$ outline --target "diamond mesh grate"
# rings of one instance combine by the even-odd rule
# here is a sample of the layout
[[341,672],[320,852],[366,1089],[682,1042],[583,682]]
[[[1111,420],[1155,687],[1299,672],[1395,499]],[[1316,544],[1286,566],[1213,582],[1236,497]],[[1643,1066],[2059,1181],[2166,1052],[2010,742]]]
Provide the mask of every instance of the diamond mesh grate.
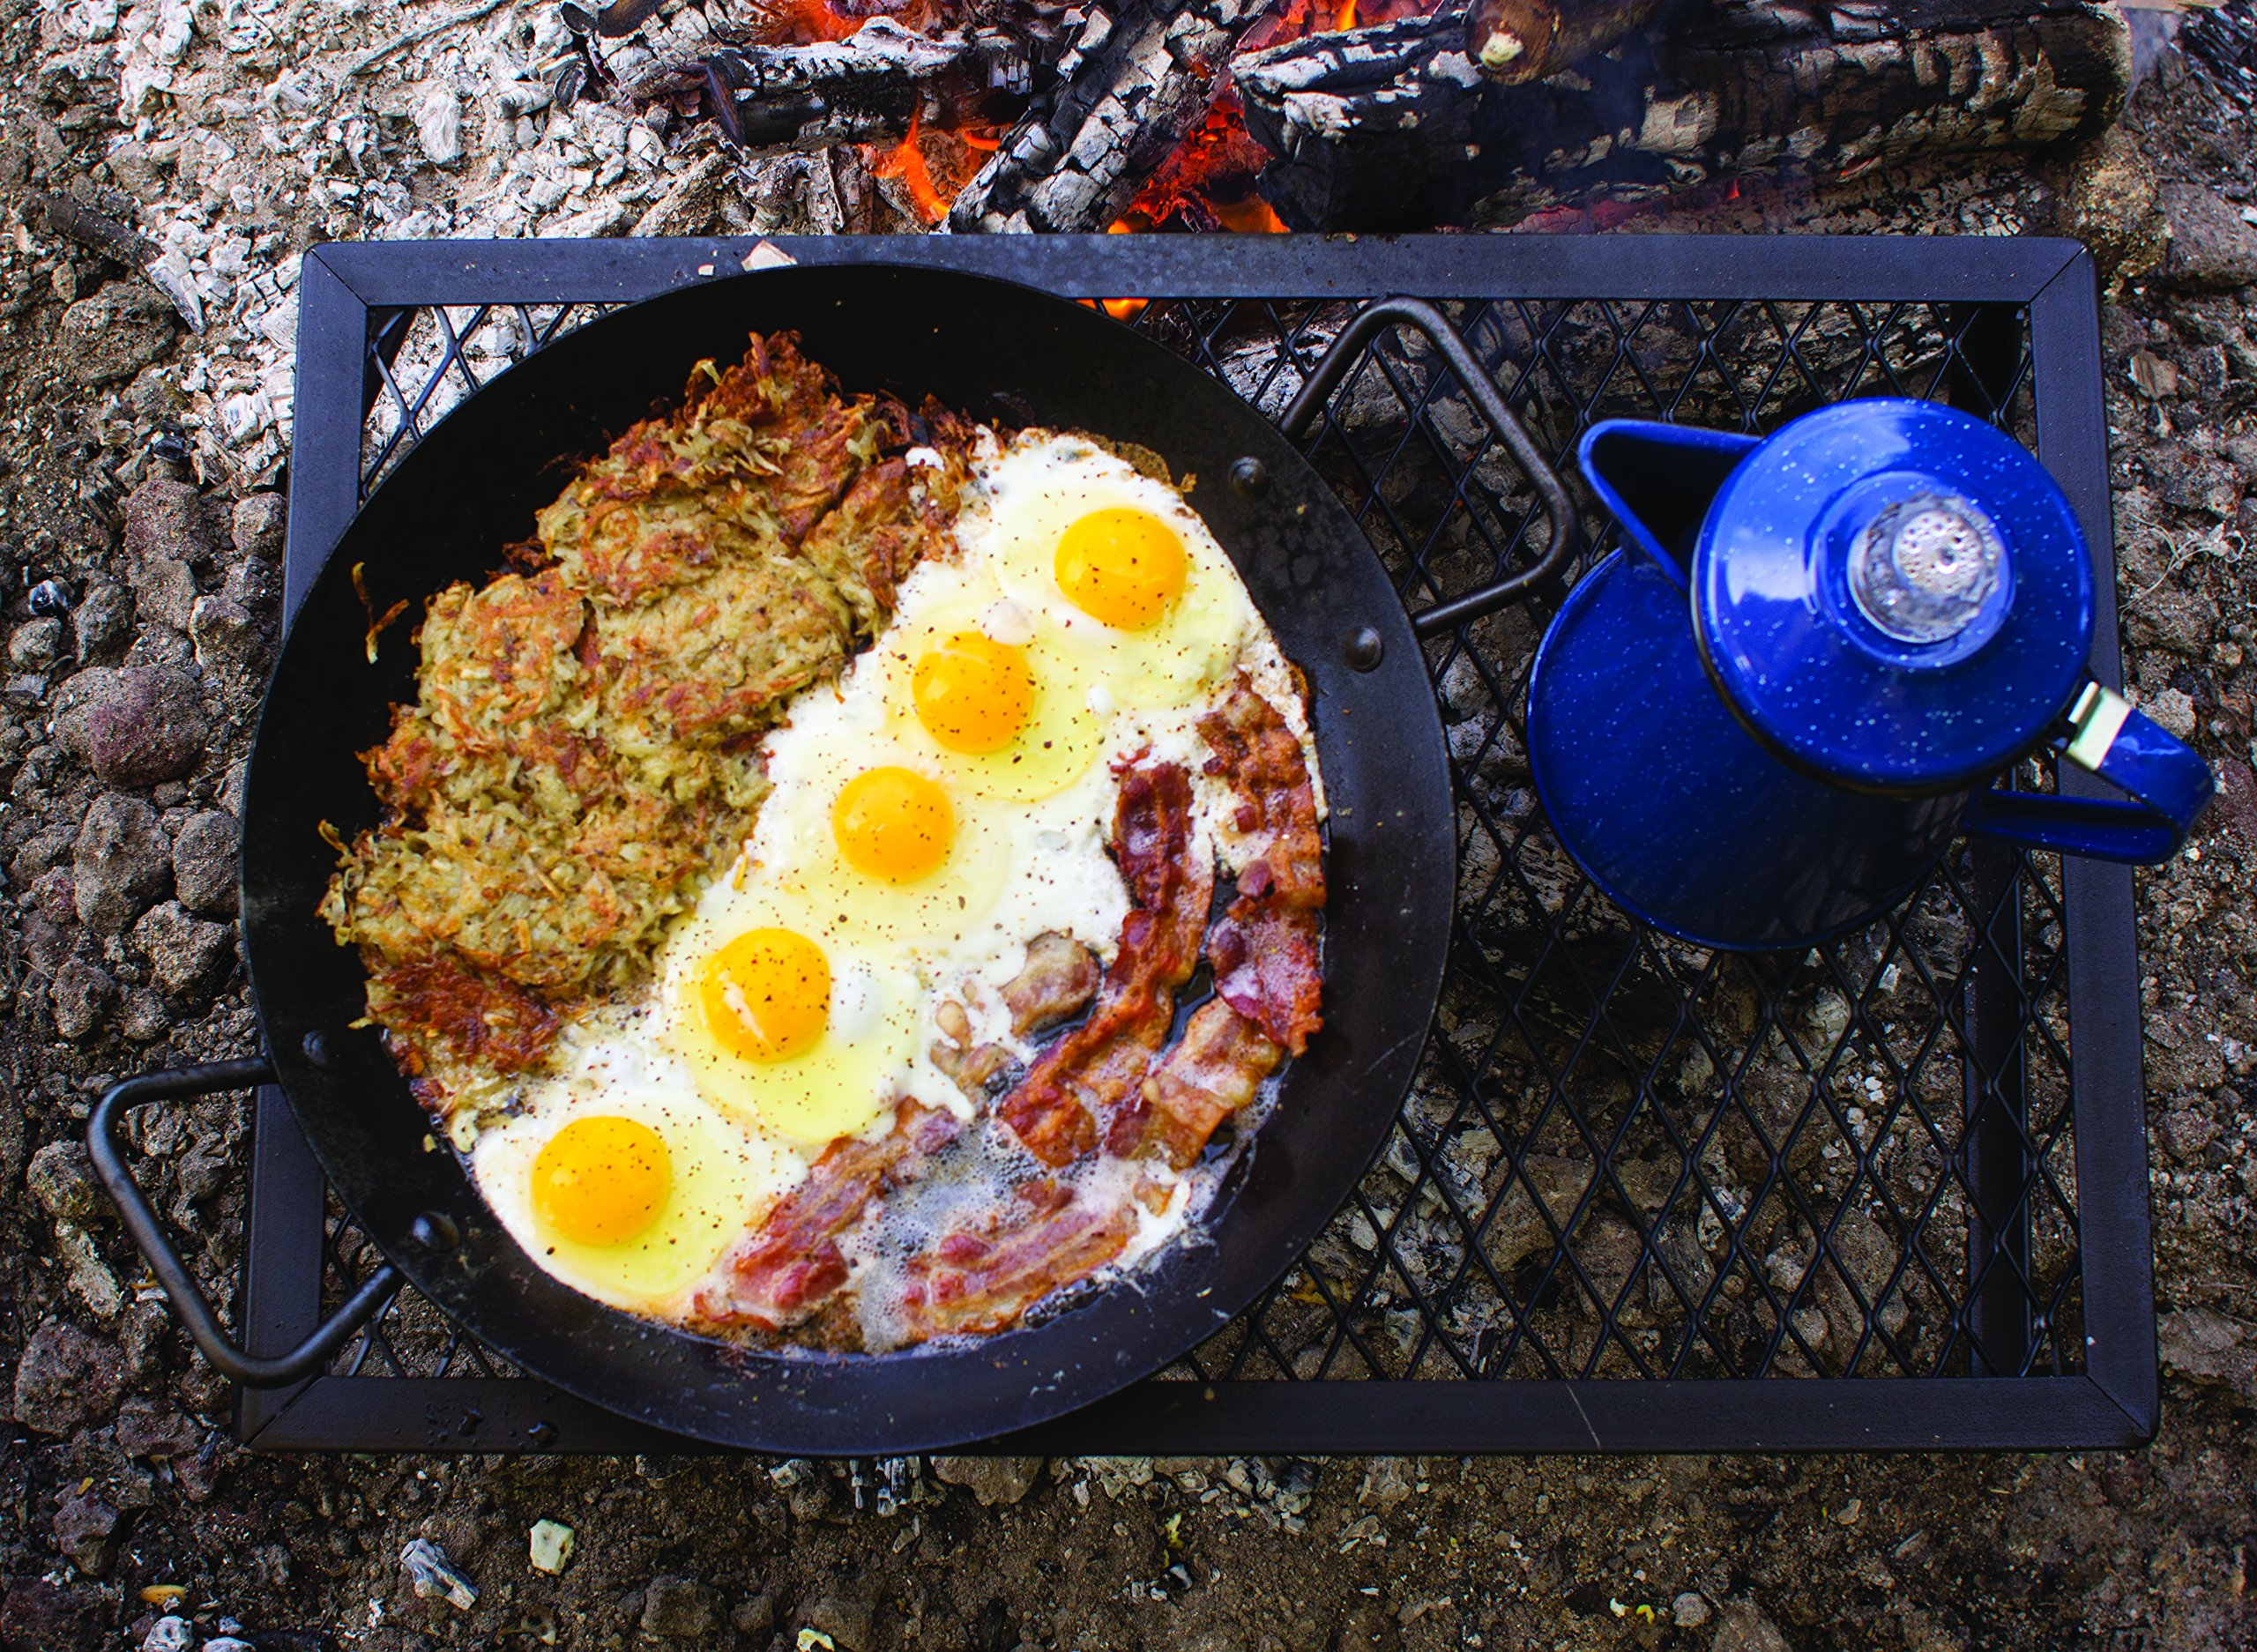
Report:
[[[1527,666],[1556,598],[1495,615],[1427,644],[1456,780],[1461,877],[1451,958],[1434,1038],[1378,1163],[1296,1267],[1248,1313],[1162,1375],[1165,1380],[1914,1377],[2079,1373],[2084,1344],[2070,1089],[2066,925],[2059,862],[1989,846],[1957,851],[1885,922],[1794,958],[1709,954],[1626,919],[1584,882],[1546,830],[1530,784],[1521,725]],[[1596,419],[1644,416],[1762,433],[1825,403],[1879,393],[1949,400],[2031,442],[2034,414],[2027,314],[2007,304],[1583,301],[1449,305],[1534,438],[1561,466]],[[1522,561],[1540,514],[1522,480],[1423,342],[1382,340],[1341,383],[1307,449],[1378,548],[1414,609],[1470,590]],[[361,473],[364,494],[443,413],[491,376],[604,308],[497,306],[375,311]],[[1154,300],[1134,323],[1274,417],[1351,311],[1345,302]],[[340,1375],[508,1375],[411,1292],[337,1360]],[[331,1299],[369,1264],[332,1201],[328,1233]],[[1593,561],[1615,538],[1585,498]],[[2051,776],[2030,764],[2015,783],[2044,788]]]

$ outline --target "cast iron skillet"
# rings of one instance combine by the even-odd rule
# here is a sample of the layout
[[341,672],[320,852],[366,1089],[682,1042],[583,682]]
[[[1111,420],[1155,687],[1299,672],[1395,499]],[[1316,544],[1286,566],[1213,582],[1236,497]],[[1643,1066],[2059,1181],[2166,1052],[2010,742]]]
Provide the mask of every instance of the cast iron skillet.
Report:
[[[96,1165],[156,1275],[215,1367],[241,1382],[280,1385],[312,1375],[403,1280],[492,1350],[558,1388],[659,1428],[719,1444],[799,1455],[894,1455],[988,1438],[1047,1420],[1150,1374],[1226,1322],[1291,1263],[1347,1195],[1378,1147],[1424,1046],[1449,941],[1456,838],[1444,741],[1412,623],[1357,525],[1285,436],[1197,368],[1086,307],[991,279],[933,270],[867,265],[773,270],[684,288],[601,318],[543,350],[469,399],[413,450],[354,519],[292,621],[256,736],[244,799],[242,934],[272,1068],[339,1197],[389,1260],[305,1345],[261,1358],[229,1343],[123,1163],[121,1124],[133,1105],[263,1082],[268,1063],[236,1062],[130,1079],[105,1097],[89,1129]],[[681,389],[696,361],[740,357],[749,331],[789,328],[851,391],[884,388],[988,418],[1083,428],[1149,446],[1196,481],[1188,495],[1233,559],[1285,651],[1312,677],[1319,755],[1331,806],[1323,1031],[1283,1076],[1279,1105],[1197,1239],[1056,1317],[967,1346],[871,1357],[756,1353],[630,1317],[578,1295],[534,1266],[488,1210],[453,1155],[429,1146],[428,1124],[362,1016],[364,971],[316,914],[336,860],[322,824],[349,836],[376,822],[376,806],[356,755],[384,739],[392,703],[413,699],[413,631],[426,599],[452,580],[483,580],[585,455]],[[1404,324],[1427,332],[1546,498],[1551,535],[1538,563],[1419,619],[1427,634],[1508,601],[1563,565],[1575,548],[1573,509],[1469,352],[1430,306],[1391,300],[1359,314],[1285,416],[1298,435],[1376,331]],[[405,599],[408,613],[366,657],[370,619]]]

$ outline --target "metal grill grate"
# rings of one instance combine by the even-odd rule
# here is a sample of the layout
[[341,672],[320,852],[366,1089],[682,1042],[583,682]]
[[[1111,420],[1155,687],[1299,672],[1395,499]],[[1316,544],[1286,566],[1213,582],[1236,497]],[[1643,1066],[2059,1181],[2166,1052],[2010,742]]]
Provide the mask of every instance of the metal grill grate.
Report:
[[[2127,880],[2118,925],[2102,873],[1988,845],[1956,852],[1884,923],[1798,957],[1710,954],[1627,920],[1584,882],[1548,832],[1531,788],[1520,724],[1530,657],[1556,599],[1485,619],[1427,644],[1456,779],[1461,876],[1450,966],[1432,1043],[1379,1162],[1301,1261],[1242,1318],[1130,1396],[1040,1431],[1050,1450],[1285,1449],[1883,1443],[2137,1438],[2142,1357],[2151,1416],[2152,1365]],[[1891,243],[1799,242],[1826,286],[1779,280],[1769,243],[1732,243],[1747,290],[1664,298],[1672,251],[1638,240],[1586,243],[1576,270],[1615,299],[1562,296],[1560,253],[1516,295],[1529,242],[1483,242],[1482,295],[1449,305],[1538,445],[1564,462],[1595,419],[1652,417],[1761,433],[1825,403],[1875,393],[1946,399],[2001,425],[2061,469],[2066,430],[2098,452],[2099,385],[2061,328],[2091,314],[2089,265],[2057,242],[2050,268],[2082,309],[1978,246],[1922,256]],[[1414,609],[1457,595],[1514,566],[1539,511],[1465,398],[1421,342],[1382,340],[1340,386],[1307,449],[1384,556]],[[1419,243],[1302,249],[1302,267],[1218,273],[1173,251],[1138,249],[1132,263],[1084,242],[1012,250],[1013,272],[1071,293],[1203,291],[1144,303],[1133,322],[1274,416],[1354,306],[1350,300],[1285,301],[1271,291],[1466,293],[1467,242],[1425,248],[1456,285],[1403,280]],[[300,1395],[246,1401],[244,1429],[269,1446],[535,1442],[612,1447],[644,1435],[523,1381],[408,1299]],[[324,435],[302,379],[294,492],[302,500],[309,458],[348,477],[354,503],[439,414],[492,374],[624,295],[590,282],[590,301],[437,306],[362,298],[357,415]],[[369,1266],[333,1201],[326,1230],[284,1235],[254,1194],[251,1284],[284,1276],[268,1246],[320,1245],[331,1297]],[[2131,1171],[2112,1163],[2104,1245],[2089,1238],[2079,1156],[2130,1150]],[[1848,1421],[1844,1378],[1881,1380],[1899,1422]],[[1360,1421],[1332,1420],[1316,1389],[1361,1380]],[[2075,991],[2103,1008],[2088,1034],[2072,1067],[2069,1016]],[[1603,1430],[1583,1399],[1618,1396],[1645,1421]],[[296,589],[341,523],[324,539],[293,528]],[[348,249],[399,288],[406,249]],[[661,289],[682,243],[653,243],[642,291]],[[2103,1299],[2114,1388],[2088,1380],[2100,1337]],[[1456,1384],[1449,1422],[1426,1414],[1437,1383]],[[566,277],[547,264],[533,291],[554,299]],[[1288,1382],[1310,1389],[1308,1404],[1268,1404]],[[294,1132],[270,1099],[261,1133]],[[1593,559],[1614,545],[1592,510]],[[801,257],[871,256],[808,242]]]

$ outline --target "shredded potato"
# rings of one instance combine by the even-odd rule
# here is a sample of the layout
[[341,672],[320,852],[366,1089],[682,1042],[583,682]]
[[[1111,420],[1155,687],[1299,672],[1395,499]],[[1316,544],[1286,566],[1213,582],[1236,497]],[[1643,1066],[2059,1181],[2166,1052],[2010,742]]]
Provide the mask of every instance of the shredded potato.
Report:
[[[396,708],[391,738],[362,756],[388,822],[346,847],[322,910],[341,944],[358,946],[370,971],[369,1008],[428,1104],[444,1112],[482,1080],[541,1063],[564,1008],[628,991],[646,977],[660,936],[748,834],[765,789],[755,748],[793,694],[836,676],[890,616],[898,580],[948,543],[973,428],[934,406],[915,413],[887,398],[845,398],[787,334],[754,339],[743,361],[725,370],[700,362],[679,412],[638,423],[587,465],[538,517],[539,556],[528,570],[441,591],[424,611],[416,703]],[[942,465],[909,467],[900,455],[913,445],[940,453]]]

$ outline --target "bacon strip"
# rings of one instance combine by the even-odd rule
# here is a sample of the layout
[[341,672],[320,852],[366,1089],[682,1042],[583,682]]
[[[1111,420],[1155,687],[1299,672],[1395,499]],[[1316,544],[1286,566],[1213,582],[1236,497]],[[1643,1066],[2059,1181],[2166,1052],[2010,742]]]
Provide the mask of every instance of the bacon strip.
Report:
[[719,1268],[722,1282],[700,1291],[692,1303],[692,1320],[711,1328],[749,1328],[770,1332],[806,1319],[845,1283],[849,1270],[838,1240],[860,1220],[871,1200],[953,1136],[957,1125],[951,1115],[905,1098],[898,1105],[894,1129],[876,1142],[844,1135],[828,1145],[804,1181],[775,1204],[760,1225],[726,1254]]
[[1192,1015],[1181,1040],[1171,1049],[1143,1085],[1138,1100],[1138,1129],[1134,1151],[1160,1154],[1180,1171],[1196,1159],[1220,1123],[1253,1100],[1262,1082],[1280,1066],[1285,1053],[1255,1025],[1219,998],[1210,1001]]
[[998,1115],[1036,1157],[1053,1168],[1062,1167],[1096,1149],[1101,1130],[1137,1092],[1173,1023],[1175,994],[1196,966],[1212,891],[1212,864],[1192,845],[1190,777],[1178,765],[1153,763],[1123,771],[1114,831],[1114,853],[1135,904],[1123,922],[1120,945],[1097,1009],[1087,1021],[1053,1045],[997,1107]]
[[1090,1276],[1118,1256],[1136,1228],[1135,1211],[1128,1203],[1104,1205],[1076,1199],[1072,1190],[1047,1178],[1022,1186],[1013,1203],[975,1226],[951,1231],[928,1253],[910,1261],[901,1320],[907,1342],[920,1343],[938,1336],[987,1333],[1010,1327],[1033,1304],[1052,1291]]
[[1240,873],[1237,897],[1209,936],[1208,951],[1219,997],[1287,1053],[1298,1056],[1322,1020],[1316,915],[1326,897],[1313,786],[1300,741],[1270,703],[1241,675],[1220,708],[1200,721],[1200,733],[1212,752],[1204,771],[1230,779],[1240,796],[1236,825],[1261,846]]

